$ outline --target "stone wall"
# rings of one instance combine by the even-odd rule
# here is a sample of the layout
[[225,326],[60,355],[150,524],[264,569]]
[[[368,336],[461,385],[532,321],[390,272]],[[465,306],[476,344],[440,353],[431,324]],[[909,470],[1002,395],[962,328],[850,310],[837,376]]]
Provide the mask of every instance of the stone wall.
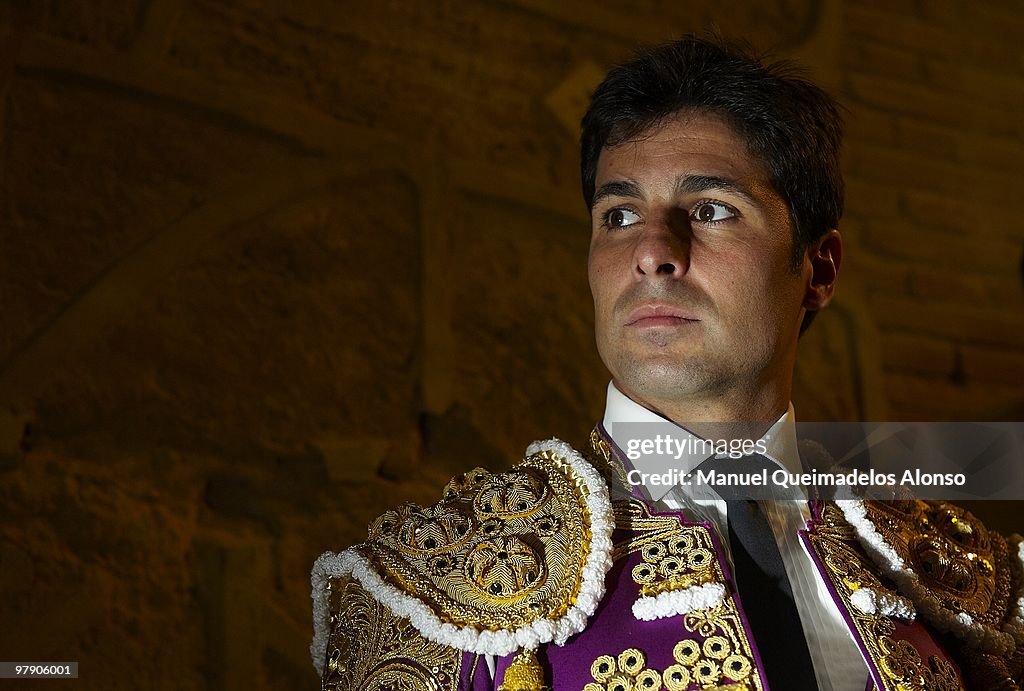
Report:
[[595,353],[585,269],[589,222],[578,193],[577,123],[590,87],[635,46],[710,26],[803,61],[848,107],[846,258],[839,299],[805,338],[794,403],[802,419],[1020,419],[1024,368],[1020,263],[1024,227],[1012,206],[1024,184],[1024,15],[1015,1],[746,1],[720,16],[718,2],[634,3],[522,0],[482,3],[109,0],[87,3],[0,4],[0,148],[0,297],[0,660],[80,660],[79,689],[267,689],[316,687],[309,659],[309,567],[318,553],[359,541],[369,520],[397,501],[433,502],[447,476],[476,464],[502,468],[536,437],[559,435],[579,443],[600,414],[607,377]]

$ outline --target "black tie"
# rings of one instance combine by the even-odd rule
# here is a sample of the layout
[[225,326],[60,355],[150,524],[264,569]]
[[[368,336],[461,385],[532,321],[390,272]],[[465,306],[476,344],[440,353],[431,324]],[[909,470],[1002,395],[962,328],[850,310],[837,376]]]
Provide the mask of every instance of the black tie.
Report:
[[[794,601],[794,597],[774,535],[759,502],[746,498],[735,498],[734,492],[745,488],[724,487],[715,489],[727,500],[729,540],[733,558],[735,580],[742,597],[743,607],[761,657],[768,683],[772,691],[818,691],[813,666]],[[740,459],[710,459],[701,464],[700,469],[714,468],[720,472],[756,472],[766,466],[774,469],[779,467],[764,456],[754,455]]]

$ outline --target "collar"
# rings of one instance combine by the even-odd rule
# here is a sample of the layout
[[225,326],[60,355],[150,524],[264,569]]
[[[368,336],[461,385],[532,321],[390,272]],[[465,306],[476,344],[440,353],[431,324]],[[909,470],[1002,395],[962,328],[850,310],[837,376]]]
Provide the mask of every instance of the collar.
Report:
[[[621,392],[612,381],[608,385],[603,425],[608,434],[620,449],[625,441],[616,436],[615,423],[657,422],[671,424],[676,428],[680,439],[697,439],[696,435],[664,417],[640,405]],[[803,472],[798,450],[794,409],[791,402],[786,411],[763,435],[766,451],[764,455],[788,472],[793,473]],[[680,458],[677,467],[682,474],[689,473],[708,457],[690,454]],[[658,468],[647,466],[651,461],[643,456],[636,460],[625,460],[642,473],[658,472]],[[645,489],[652,494],[651,500],[658,501],[674,488],[670,486],[656,485]]]

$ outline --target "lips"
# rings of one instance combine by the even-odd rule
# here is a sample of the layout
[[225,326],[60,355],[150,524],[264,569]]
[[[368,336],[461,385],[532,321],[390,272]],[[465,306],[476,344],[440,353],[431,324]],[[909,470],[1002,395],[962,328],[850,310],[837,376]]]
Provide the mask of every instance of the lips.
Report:
[[631,312],[626,321],[626,325],[643,327],[650,326],[677,326],[699,321],[693,313],[672,305],[661,303],[648,303],[638,307]]

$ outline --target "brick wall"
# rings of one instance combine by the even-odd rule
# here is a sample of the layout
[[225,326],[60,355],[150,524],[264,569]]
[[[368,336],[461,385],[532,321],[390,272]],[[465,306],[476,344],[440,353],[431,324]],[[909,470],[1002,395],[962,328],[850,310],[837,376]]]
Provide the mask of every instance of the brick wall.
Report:
[[1024,183],[1024,56],[1019,42],[1024,16],[1013,2],[746,2],[723,18],[710,0],[668,10],[658,5],[510,0],[488,3],[296,3],[113,1],[98,3],[0,5],[1,150],[0,296],[0,621],[0,659],[78,659],[81,689],[152,688],[265,689],[316,686],[309,660],[309,567],[318,553],[359,541],[369,520],[399,501],[432,502],[447,477],[474,464],[502,467],[535,438],[557,434],[579,443],[601,411],[606,376],[595,353],[585,267],[589,224],[579,199],[575,126],[589,87],[634,46],[710,25],[802,60],[848,107],[846,258],[839,299],[804,339],[794,401],[801,418],[1019,419],[1024,392],[1020,260],[1024,228],[1011,207]]
[[881,334],[881,354],[889,419],[1021,419],[1024,335],[1021,265],[1024,223],[1006,206],[1024,190],[1024,82],[1024,54],[1014,38],[1024,26],[1024,16],[1016,3],[900,2],[892,3],[851,3],[845,8],[843,100],[851,112],[846,154],[848,194],[847,235],[856,239],[866,303]]

